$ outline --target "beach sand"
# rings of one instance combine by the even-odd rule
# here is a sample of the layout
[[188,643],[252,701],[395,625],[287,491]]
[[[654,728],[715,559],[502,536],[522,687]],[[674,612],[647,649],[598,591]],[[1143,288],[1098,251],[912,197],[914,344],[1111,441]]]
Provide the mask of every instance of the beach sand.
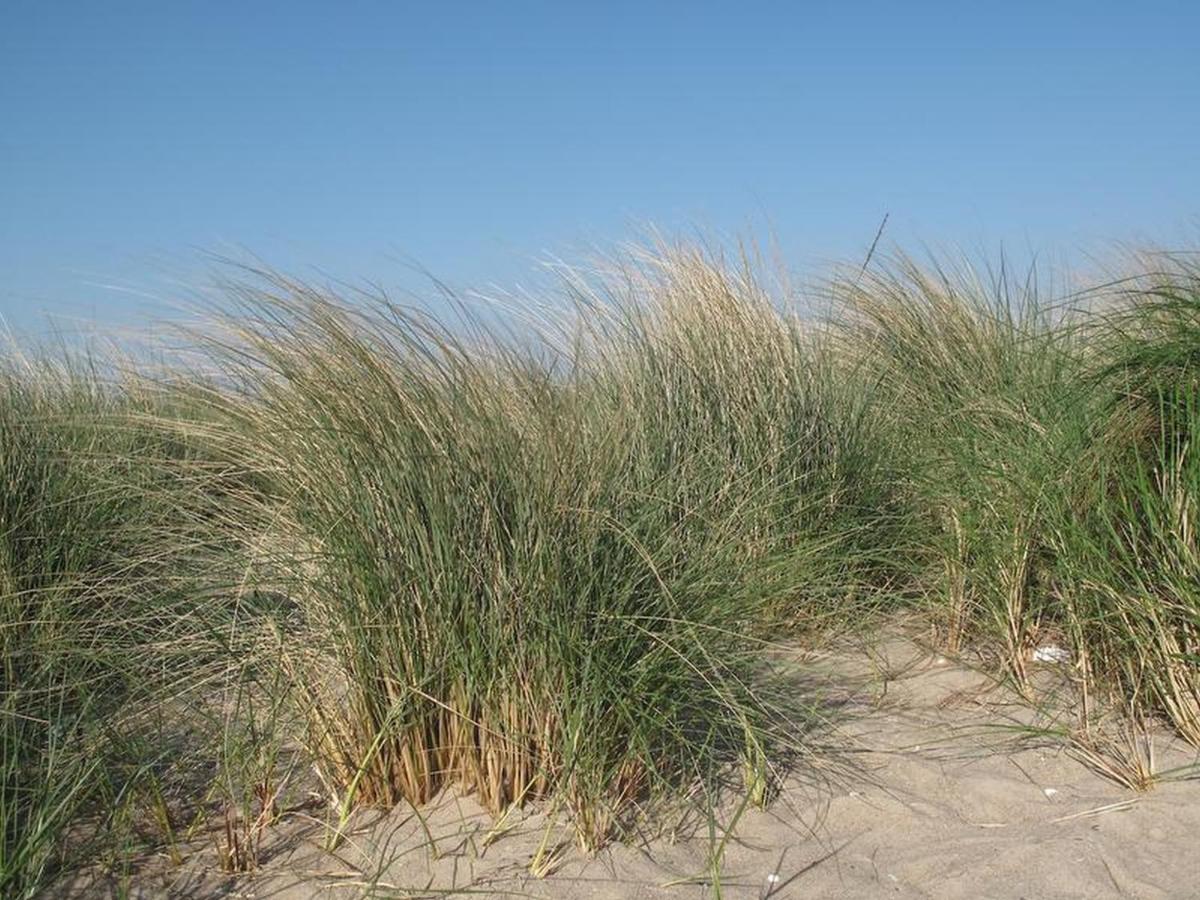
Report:
[[[1057,740],[1022,727],[1046,721],[984,675],[930,652],[908,638],[894,636],[869,651],[807,656],[804,670],[819,673],[838,708],[812,762],[798,767],[766,810],[744,809],[734,836],[724,844],[720,896],[732,898],[1011,898],[1200,897],[1200,780],[1184,778],[1197,753],[1162,733],[1153,744],[1158,770],[1182,769],[1147,792],[1135,792],[1099,774]],[[575,848],[568,831],[548,824],[545,810],[520,813],[498,826],[470,799],[447,795],[419,817],[410,810],[358,815],[349,825],[346,840],[332,853],[322,846],[328,832],[319,811],[291,813],[269,830],[259,871],[235,878],[214,872],[214,850],[201,847],[183,866],[146,864],[132,880],[133,896],[280,898],[383,896],[405,897],[672,898],[714,897],[712,851],[724,833],[705,818],[688,817],[669,831],[635,837],[588,857]],[[95,897],[112,890],[95,882],[81,892]],[[739,810],[726,802],[719,818],[728,822]],[[1048,666],[1041,674],[1049,684],[1062,676]]]

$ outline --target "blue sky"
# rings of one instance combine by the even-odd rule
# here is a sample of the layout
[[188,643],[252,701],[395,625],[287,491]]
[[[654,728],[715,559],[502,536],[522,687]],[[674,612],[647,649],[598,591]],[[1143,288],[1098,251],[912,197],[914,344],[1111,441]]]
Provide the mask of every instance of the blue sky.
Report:
[[48,315],[71,321],[135,324],[159,314],[207,267],[203,254],[252,252],[285,269],[390,285],[412,284],[414,260],[457,286],[523,279],[539,258],[630,237],[645,223],[718,235],[773,231],[787,260],[803,272],[864,252],[885,212],[890,240],[1077,257],[1123,239],[1195,244],[1200,214],[1200,4],[1193,3],[439,3],[9,2],[0,13],[0,314],[17,328],[36,329]]

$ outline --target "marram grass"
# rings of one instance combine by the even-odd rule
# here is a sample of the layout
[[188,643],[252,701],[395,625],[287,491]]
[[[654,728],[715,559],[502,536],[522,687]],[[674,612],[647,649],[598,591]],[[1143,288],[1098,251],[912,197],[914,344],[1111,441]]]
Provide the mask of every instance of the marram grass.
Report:
[[980,644],[990,647],[1021,690],[1028,690],[1027,664],[1032,648],[1053,636],[1052,594],[1044,580],[1049,518],[1064,477],[1078,467],[1088,451],[1087,418],[1090,400],[1084,375],[1084,347],[1070,298],[1047,297],[1034,275],[1018,279],[1003,271],[990,276],[968,268],[922,268],[903,257],[855,280],[833,284],[842,314],[842,345],[872,370],[881,394],[877,414],[889,422],[894,453],[903,457],[915,495],[929,565],[927,595],[930,614],[950,650]]
[[218,321],[192,336],[204,364],[114,379],[114,367],[13,362],[0,373],[0,892],[31,897],[86,861],[119,869],[129,846],[174,845],[181,822],[218,822],[217,857],[228,870],[253,869],[292,769],[310,766],[319,778],[335,831],[360,806],[422,805],[447,788],[474,794],[493,813],[536,801],[570,819],[582,848],[593,849],[668,804],[733,784],[759,804],[805,751],[811,699],[771,664],[770,641],[866,632],[876,611],[906,607],[925,619],[947,649],[980,654],[1034,700],[1033,651],[1047,642],[1069,649],[1088,722],[1114,709],[1135,725],[1158,717],[1200,743],[1200,550],[1197,546],[1200,280],[1189,257],[1150,258],[1129,281],[1058,295],[1033,278],[892,260],[829,283],[829,313],[814,316],[749,260],[658,244],[620,254],[593,270],[565,270],[553,301],[511,309],[512,323],[469,314],[452,325],[378,295],[345,297],[268,272],[243,271],[227,288]]
[[229,337],[210,346],[230,385],[208,396],[236,451],[270,474],[259,507],[249,512],[268,532],[261,570],[265,589],[287,596],[288,618],[279,624],[281,661],[308,720],[308,743],[337,803],[424,803],[449,783],[476,794],[491,811],[539,797],[569,811],[583,847],[595,847],[644,802],[739,760],[758,779],[791,730],[770,698],[776,690],[753,635],[787,604],[826,612],[872,573],[865,535],[888,514],[860,412],[835,407],[815,352],[745,276],[733,276],[699,257],[679,255],[633,271],[630,294],[612,294],[612,283],[573,281],[576,321],[562,345],[516,347],[486,340],[475,345],[384,300],[368,311],[282,278],[243,290]]
[[185,717],[171,712],[220,676],[229,649],[210,592],[230,556],[211,523],[220,515],[218,481],[211,467],[177,440],[175,421],[163,422],[156,401],[131,385],[111,383],[85,362],[68,368],[14,359],[0,368],[0,828],[0,895],[31,896],[60,870],[107,842],[123,804],[149,779],[170,777],[172,746]]
[[1086,291],[1048,297],[1035,278],[918,266],[904,259],[834,286],[844,350],[875,372],[893,449],[908,465],[925,544],[925,609],[948,647],[982,650],[1032,699],[1030,664],[1038,645],[1065,645],[1071,652],[1086,714],[1115,708],[1137,723],[1161,715],[1194,744],[1200,737],[1197,578],[1196,502],[1200,497],[1193,442],[1197,435],[1200,283],[1191,257],[1155,255],[1142,260],[1142,275]]

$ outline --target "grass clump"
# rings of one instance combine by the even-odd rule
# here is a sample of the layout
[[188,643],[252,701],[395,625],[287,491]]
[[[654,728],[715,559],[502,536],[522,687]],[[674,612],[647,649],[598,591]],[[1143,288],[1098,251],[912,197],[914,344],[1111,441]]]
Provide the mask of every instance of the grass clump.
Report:
[[924,566],[918,568],[926,612],[945,647],[983,651],[1030,700],[1036,695],[1031,664],[1038,646],[1066,647],[1072,652],[1074,680],[1083,694],[1083,734],[1114,712],[1140,730],[1155,716],[1164,715],[1191,741],[1198,739],[1196,545],[1193,521],[1200,488],[1192,443],[1199,410],[1195,364],[1200,350],[1195,266],[1178,260],[1145,276],[1047,300],[1033,276],[1015,282],[1003,268],[989,277],[967,268],[922,267],[902,259],[833,286],[842,314],[840,331],[846,354],[864,361],[879,386],[876,416],[888,422],[889,446],[907,468]]
[[966,267],[924,269],[902,258],[862,278],[834,285],[843,306],[848,350],[873,370],[883,401],[876,412],[890,423],[893,452],[905,463],[919,512],[927,567],[924,579],[928,611],[945,644],[954,651],[969,645],[988,647],[1021,690],[1029,690],[1027,663],[1037,643],[1054,640],[1059,624],[1048,576],[1050,524],[1063,480],[1087,449],[1089,399],[1082,376],[1086,349],[1067,304],[1045,300],[1034,277],[1015,282],[1004,269],[990,277]]
[[117,815],[145,778],[165,774],[173,751],[172,702],[213,673],[217,642],[200,614],[205,552],[207,493],[196,489],[203,472],[166,430],[153,423],[150,398],[113,386],[85,363],[70,368],[17,360],[0,370],[0,682],[0,887],[4,896],[34,896],[64,866],[90,859],[114,845]]
[[702,257],[679,255],[633,271],[632,293],[614,293],[613,282],[568,280],[575,315],[565,340],[521,346],[482,335],[475,342],[380,297],[370,310],[279,277],[240,290],[233,337],[213,348],[230,386],[209,396],[239,452],[262,468],[269,486],[250,518],[261,522],[263,588],[287,598],[279,655],[309,723],[307,740],[337,803],[424,803],[450,782],[474,793],[493,812],[536,797],[569,811],[583,847],[596,847],[645,802],[741,762],[756,784],[769,778],[768,762],[795,730],[779,713],[777,687],[751,635],[775,616],[783,596],[795,610],[847,590],[846,566],[866,569],[847,548],[865,543],[875,476],[855,419],[832,405],[810,367],[803,340],[745,277],[735,278]]
[[1065,517],[1056,533],[1074,634],[1086,671],[1140,716],[1163,715],[1191,742],[1200,746],[1200,554],[1196,530],[1197,505],[1200,501],[1200,465],[1194,445],[1200,430],[1200,273],[1188,257],[1157,257],[1153,270],[1122,289],[1121,303],[1106,316],[1097,342],[1102,349],[1095,381],[1102,401],[1096,423],[1097,457],[1072,516]]

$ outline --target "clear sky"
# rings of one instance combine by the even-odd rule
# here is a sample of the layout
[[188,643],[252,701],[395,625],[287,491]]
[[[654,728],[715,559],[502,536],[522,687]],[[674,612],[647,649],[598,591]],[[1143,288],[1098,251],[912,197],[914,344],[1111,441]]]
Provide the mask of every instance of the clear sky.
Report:
[[202,252],[252,252],[283,268],[388,284],[411,283],[410,259],[457,285],[513,282],[537,259],[631,236],[643,223],[728,234],[772,229],[787,259],[802,270],[863,253],[886,211],[893,241],[1033,249],[1053,255],[1102,250],[1109,240],[1195,241],[1200,211],[1200,2],[819,3],[425,2],[5,2],[0,10],[0,315],[26,329],[49,314],[99,322],[139,322],[204,267]]

